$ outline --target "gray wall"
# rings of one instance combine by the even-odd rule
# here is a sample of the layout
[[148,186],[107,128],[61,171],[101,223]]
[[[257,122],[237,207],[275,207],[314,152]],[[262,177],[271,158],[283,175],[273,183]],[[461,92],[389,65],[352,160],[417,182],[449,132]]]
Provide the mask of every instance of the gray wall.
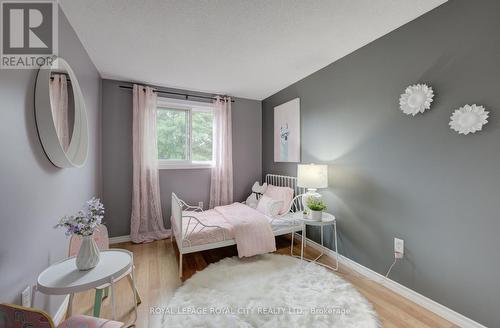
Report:
[[[121,236],[130,234],[130,220],[132,189],[132,90],[118,88],[122,85],[127,85],[131,83],[109,80],[103,80],[103,136],[102,140],[103,150],[103,198],[107,209],[106,220],[111,236]],[[236,98],[232,106],[233,140],[234,191],[235,201],[243,200],[249,195],[253,182],[260,179],[262,173],[261,169],[262,157],[261,140],[262,135],[261,106],[261,101]],[[207,207],[209,200],[210,176],[210,169],[186,169],[182,170],[160,170],[160,185],[163,213],[166,226],[170,227],[170,194],[174,191],[182,198],[189,203],[197,204],[201,200]]]
[[[483,324],[500,328],[500,318],[498,314],[500,258],[499,218],[500,160],[500,1],[479,1],[453,0],[268,98],[263,101],[263,173],[296,174],[296,164],[273,163],[273,107],[296,97],[301,98],[302,162],[329,163],[330,188],[322,192],[332,212],[338,217],[340,232],[340,253],[384,275],[393,259],[393,237],[398,236],[405,240],[406,258],[394,267],[390,277],[402,284]],[[465,136],[459,135],[447,127],[452,110],[467,103],[482,104],[490,110],[490,121],[479,134]],[[415,117],[406,116],[399,110],[398,99],[406,86],[418,82],[429,83],[437,93],[431,110]],[[311,231],[318,241],[318,232]]]
[[[89,157],[84,167],[77,169],[60,169],[53,166],[46,157],[38,138],[34,117],[34,85],[36,70],[0,70],[0,111],[2,115],[0,122],[0,146],[3,155],[0,164],[0,206],[1,210],[0,227],[0,302],[9,302],[20,303],[20,292],[29,284],[35,284],[38,274],[49,265],[67,256],[68,248],[68,241],[62,230],[52,229],[62,215],[75,213],[91,196],[99,196],[101,191],[100,174],[100,76],[64,15],[60,10],[59,19],[59,54],[69,62],[78,77],[86,103],[90,136]],[[40,296],[36,305],[46,309],[53,314],[61,303],[62,297],[53,297],[47,298]]]

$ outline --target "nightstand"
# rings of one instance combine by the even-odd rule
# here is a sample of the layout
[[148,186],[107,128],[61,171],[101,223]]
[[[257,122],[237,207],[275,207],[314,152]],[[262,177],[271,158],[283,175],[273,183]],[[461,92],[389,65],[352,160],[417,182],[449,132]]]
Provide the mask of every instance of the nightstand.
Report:
[[301,252],[302,256],[301,258],[311,262],[314,262],[335,271],[339,270],[338,269],[338,257],[337,238],[336,219],[334,215],[324,212],[323,217],[321,221],[315,221],[305,218],[299,218],[303,223],[306,227],[303,229],[304,233],[304,238],[307,239],[306,232],[307,225],[312,226],[319,226],[321,230],[321,246],[324,247],[323,238],[323,227],[329,225],[333,225],[333,234],[334,242],[336,257],[336,264],[334,268],[330,266],[316,261],[321,258],[325,254],[322,249],[321,254],[314,259],[308,259],[303,257],[304,241],[302,244],[302,248]]

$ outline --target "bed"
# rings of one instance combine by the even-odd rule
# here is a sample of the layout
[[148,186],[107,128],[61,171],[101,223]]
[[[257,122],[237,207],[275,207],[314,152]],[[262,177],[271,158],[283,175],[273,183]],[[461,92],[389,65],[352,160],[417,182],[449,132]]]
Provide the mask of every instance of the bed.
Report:
[[[236,245],[233,228],[230,223],[219,216],[213,214],[213,210],[203,211],[201,207],[189,205],[178,197],[175,193],[172,193],[172,215],[171,222],[173,235],[177,244],[179,252],[179,277],[182,277],[183,254],[185,254],[234,245]],[[288,234],[292,234],[291,243],[291,255],[293,250],[294,234],[303,230],[303,223],[294,219],[291,213],[296,212],[303,211],[303,207],[301,199],[305,189],[297,186],[297,181],[296,177],[268,174],[265,179],[267,184],[282,187],[288,187],[294,190],[294,196],[288,207],[288,211],[281,215],[273,217],[266,217],[271,227],[274,236],[278,236]]]

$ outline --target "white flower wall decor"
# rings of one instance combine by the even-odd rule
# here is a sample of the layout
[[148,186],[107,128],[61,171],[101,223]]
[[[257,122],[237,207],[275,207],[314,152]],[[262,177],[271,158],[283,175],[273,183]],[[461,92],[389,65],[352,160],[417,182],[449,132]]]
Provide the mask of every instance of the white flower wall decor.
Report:
[[451,129],[454,130],[460,134],[466,135],[470,133],[474,133],[478,131],[482,130],[483,125],[487,123],[487,119],[489,115],[489,112],[485,110],[484,106],[479,106],[475,104],[471,105],[468,104],[454,111],[450,118],[449,124]]
[[433,89],[425,84],[417,84],[406,87],[405,93],[401,94],[399,102],[400,104],[400,108],[405,114],[414,116],[418,113],[422,113],[426,110],[430,108],[434,95]]

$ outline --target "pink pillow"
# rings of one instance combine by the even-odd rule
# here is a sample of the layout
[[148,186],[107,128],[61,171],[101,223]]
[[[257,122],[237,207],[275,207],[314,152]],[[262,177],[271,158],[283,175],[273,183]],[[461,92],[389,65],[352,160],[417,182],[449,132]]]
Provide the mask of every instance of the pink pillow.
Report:
[[279,212],[280,215],[286,213],[288,210],[291,202],[293,198],[294,193],[293,189],[292,189],[288,187],[279,187],[272,185],[268,185],[267,189],[264,194],[265,195],[275,200],[282,201],[283,201],[283,205],[280,211]]

